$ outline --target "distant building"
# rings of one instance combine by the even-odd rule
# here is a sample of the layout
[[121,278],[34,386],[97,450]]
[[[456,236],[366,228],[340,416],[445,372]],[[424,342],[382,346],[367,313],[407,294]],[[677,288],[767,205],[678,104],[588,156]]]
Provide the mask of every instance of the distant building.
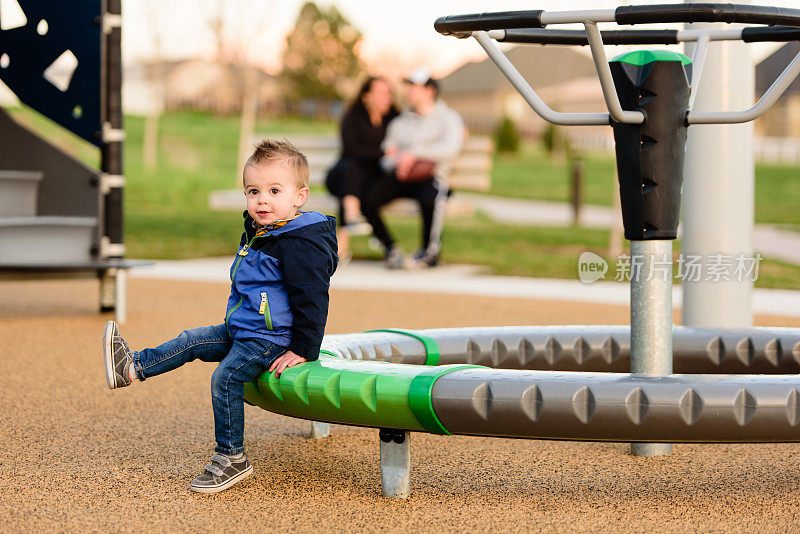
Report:
[[[564,112],[605,112],[606,108],[593,60],[588,56],[569,47],[519,45],[507,52],[507,56],[537,93],[552,109]],[[441,80],[441,93],[446,102],[463,116],[466,123],[473,129],[489,130],[505,115],[511,117],[524,132],[535,135],[541,133],[547,123],[538,117],[491,60],[487,58],[482,61],[465,64]]]
[[[242,111],[244,74],[240,66],[198,59],[177,61],[165,62],[159,66],[154,64],[142,64],[126,65],[123,89],[123,105],[127,113],[144,114],[154,109],[194,109],[205,110],[221,113],[228,113]],[[281,92],[276,78],[260,70],[255,73],[257,77],[258,97],[260,111],[271,111],[282,105]],[[159,103],[157,80],[163,76],[163,102]]]
[[[764,137],[793,137],[800,138],[800,77],[797,77],[791,84],[776,104],[755,123],[756,135]],[[776,79],[789,63],[800,51],[800,42],[794,41],[785,44],[763,60],[756,67],[755,75],[756,83],[756,94],[759,98]]]

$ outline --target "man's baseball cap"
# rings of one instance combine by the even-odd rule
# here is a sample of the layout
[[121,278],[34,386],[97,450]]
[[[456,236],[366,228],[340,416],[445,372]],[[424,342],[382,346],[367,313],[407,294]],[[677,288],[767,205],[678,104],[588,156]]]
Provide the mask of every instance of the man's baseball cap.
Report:
[[409,74],[403,81],[410,84],[426,86],[432,86],[438,90],[438,84],[436,80],[432,78],[430,71],[424,67],[418,67]]

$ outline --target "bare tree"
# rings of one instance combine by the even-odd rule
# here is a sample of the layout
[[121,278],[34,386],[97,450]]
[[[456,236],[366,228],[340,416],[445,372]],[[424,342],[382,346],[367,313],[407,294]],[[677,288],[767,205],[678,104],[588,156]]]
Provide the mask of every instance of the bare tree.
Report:
[[241,97],[241,113],[238,164],[236,182],[239,183],[245,159],[250,148],[258,110],[259,79],[258,52],[264,49],[260,42],[269,31],[269,14],[274,5],[274,0],[254,3],[233,2],[222,0],[216,0],[216,11],[208,23],[215,40],[217,61],[225,67],[230,77],[239,89]]
[[163,30],[159,15],[158,6],[162,3],[155,0],[147,0],[145,6],[153,50],[152,63],[146,71],[146,78],[151,89],[151,102],[145,116],[145,128],[143,144],[143,162],[146,170],[150,171],[156,166],[158,158],[158,135],[160,116],[164,108],[165,88],[165,73],[163,57]]

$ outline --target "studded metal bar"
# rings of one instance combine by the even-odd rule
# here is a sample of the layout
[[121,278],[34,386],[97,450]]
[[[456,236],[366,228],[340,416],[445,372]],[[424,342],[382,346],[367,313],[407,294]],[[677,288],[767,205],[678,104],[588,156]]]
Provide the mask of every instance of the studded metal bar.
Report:
[[[624,325],[614,326],[532,326],[432,329],[417,331],[434,339],[439,346],[439,364],[475,364],[494,368],[511,369],[604,372],[630,372],[629,326]],[[781,374],[800,373],[800,328],[780,328],[717,329],[681,327],[674,329],[673,354],[673,372],[684,374],[719,373]],[[421,342],[408,336],[388,333],[326,335],[322,349],[347,359],[390,361],[396,363],[425,364],[425,349]]]
[[426,351],[422,342],[412,337],[396,333],[384,332],[369,332],[356,334],[337,334],[325,336],[322,347],[325,352],[347,359],[373,361],[385,361],[393,363],[424,365],[426,357]]
[[565,440],[669,442],[800,442],[800,377],[751,375],[673,375],[666,377],[648,377],[630,374],[494,370],[474,368],[451,372],[437,381],[432,392],[433,407],[441,423],[454,434],[463,434]]

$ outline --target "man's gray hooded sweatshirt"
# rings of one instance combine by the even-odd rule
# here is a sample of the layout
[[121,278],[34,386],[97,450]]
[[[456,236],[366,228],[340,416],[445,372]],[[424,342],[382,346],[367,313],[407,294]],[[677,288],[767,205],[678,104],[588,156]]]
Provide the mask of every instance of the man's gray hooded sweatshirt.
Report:
[[418,159],[431,160],[436,162],[435,174],[440,177],[447,177],[449,170],[449,160],[456,158],[461,151],[465,136],[464,124],[459,114],[450,108],[442,100],[437,100],[432,108],[422,115],[412,110],[407,110],[391,121],[387,129],[387,133],[382,145],[384,150],[394,146],[402,152],[410,153]]
[[253,219],[244,211],[244,232],[230,272],[232,284],[225,320],[232,339],[261,338],[283,347],[310,361],[318,358],[327,318],[329,299],[329,284],[338,262],[335,228],[335,219],[317,212],[309,211],[301,214],[281,227],[267,231],[264,235],[257,236]]

